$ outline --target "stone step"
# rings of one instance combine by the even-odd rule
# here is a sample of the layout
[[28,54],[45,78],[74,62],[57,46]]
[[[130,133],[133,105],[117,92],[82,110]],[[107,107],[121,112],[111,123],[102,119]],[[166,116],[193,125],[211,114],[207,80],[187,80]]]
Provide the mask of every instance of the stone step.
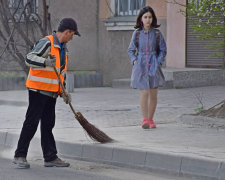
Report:
[[70,73],[67,73],[67,79],[66,77],[67,82],[66,84],[66,88],[68,91],[69,92],[73,92],[74,90],[74,88],[78,88],[93,87],[102,87],[103,85],[103,78],[102,74],[101,74],[97,72],[93,73],[77,74]]
[[[114,79],[112,83],[112,87],[115,88],[130,88],[130,79]],[[169,80],[166,80],[164,86],[162,87],[159,88],[161,89],[172,89],[173,87],[173,81]]]
[[4,77],[0,78],[0,91],[15,90],[25,90],[26,88],[25,83],[25,79],[27,78],[23,77]]
[[[206,86],[225,85],[225,70],[223,69],[216,69],[196,68],[162,68],[166,80],[165,84],[162,88],[162,89],[181,88],[188,88]],[[130,79],[126,78],[128,79],[114,79],[112,83],[112,87],[115,88],[130,88]]]

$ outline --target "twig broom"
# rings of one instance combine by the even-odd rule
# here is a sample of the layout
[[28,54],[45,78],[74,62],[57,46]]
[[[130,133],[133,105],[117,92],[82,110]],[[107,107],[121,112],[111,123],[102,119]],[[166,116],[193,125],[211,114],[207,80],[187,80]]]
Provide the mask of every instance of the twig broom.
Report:
[[[87,133],[91,139],[92,139],[101,143],[103,143],[112,142],[113,140],[103,132],[87,121],[84,117],[80,112],[76,112],[71,103],[70,101],[69,104],[69,105],[75,116],[75,117]],[[64,93],[66,94],[66,91],[63,85],[60,77],[56,69],[56,67],[54,67],[54,70],[59,80],[59,82],[63,92]]]

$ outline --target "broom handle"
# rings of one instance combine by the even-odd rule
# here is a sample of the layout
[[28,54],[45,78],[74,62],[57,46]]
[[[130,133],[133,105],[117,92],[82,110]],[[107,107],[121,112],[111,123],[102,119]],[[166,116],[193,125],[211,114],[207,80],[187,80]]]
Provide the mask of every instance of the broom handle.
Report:
[[[59,80],[60,85],[64,94],[67,94],[62,82],[60,77],[55,66],[53,67],[56,74]],[[71,109],[75,115],[76,117],[77,115],[77,114],[70,101],[69,104],[69,105]]]

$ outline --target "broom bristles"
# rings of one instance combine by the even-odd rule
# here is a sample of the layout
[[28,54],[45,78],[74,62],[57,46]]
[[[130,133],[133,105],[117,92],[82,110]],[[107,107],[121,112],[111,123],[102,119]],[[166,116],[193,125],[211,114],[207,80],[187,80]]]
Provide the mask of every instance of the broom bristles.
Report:
[[75,116],[77,120],[78,120],[81,125],[85,130],[91,139],[92,139],[101,143],[106,143],[111,142],[114,140],[111,138],[103,132],[93,125],[87,121],[84,117],[80,112],[76,112]]
[[[69,105],[74,114],[76,118],[85,130],[87,133],[91,138],[92,139],[102,143],[112,142],[113,140],[103,132],[87,121],[80,112],[78,112],[76,113],[70,101],[69,104]],[[63,93],[67,94],[66,90],[65,89],[58,73],[56,67],[54,67],[54,70],[59,80],[60,85]]]

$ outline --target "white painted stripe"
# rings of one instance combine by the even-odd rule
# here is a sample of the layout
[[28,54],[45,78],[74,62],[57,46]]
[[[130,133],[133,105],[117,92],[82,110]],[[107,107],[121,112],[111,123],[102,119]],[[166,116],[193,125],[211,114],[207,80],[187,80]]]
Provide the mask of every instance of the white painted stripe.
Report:
[[28,75],[28,79],[32,80],[33,81],[41,82],[46,83],[54,84],[58,85],[59,83],[59,81],[57,80],[51,79],[40,77],[39,77]]
[[[45,66],[47,67],[32,67],[33,70],[37,70],[50,71],[54,71],[54,68],[49,66]],[[60,70],[60,68],[56,68],[57,70],[58,73]]]

